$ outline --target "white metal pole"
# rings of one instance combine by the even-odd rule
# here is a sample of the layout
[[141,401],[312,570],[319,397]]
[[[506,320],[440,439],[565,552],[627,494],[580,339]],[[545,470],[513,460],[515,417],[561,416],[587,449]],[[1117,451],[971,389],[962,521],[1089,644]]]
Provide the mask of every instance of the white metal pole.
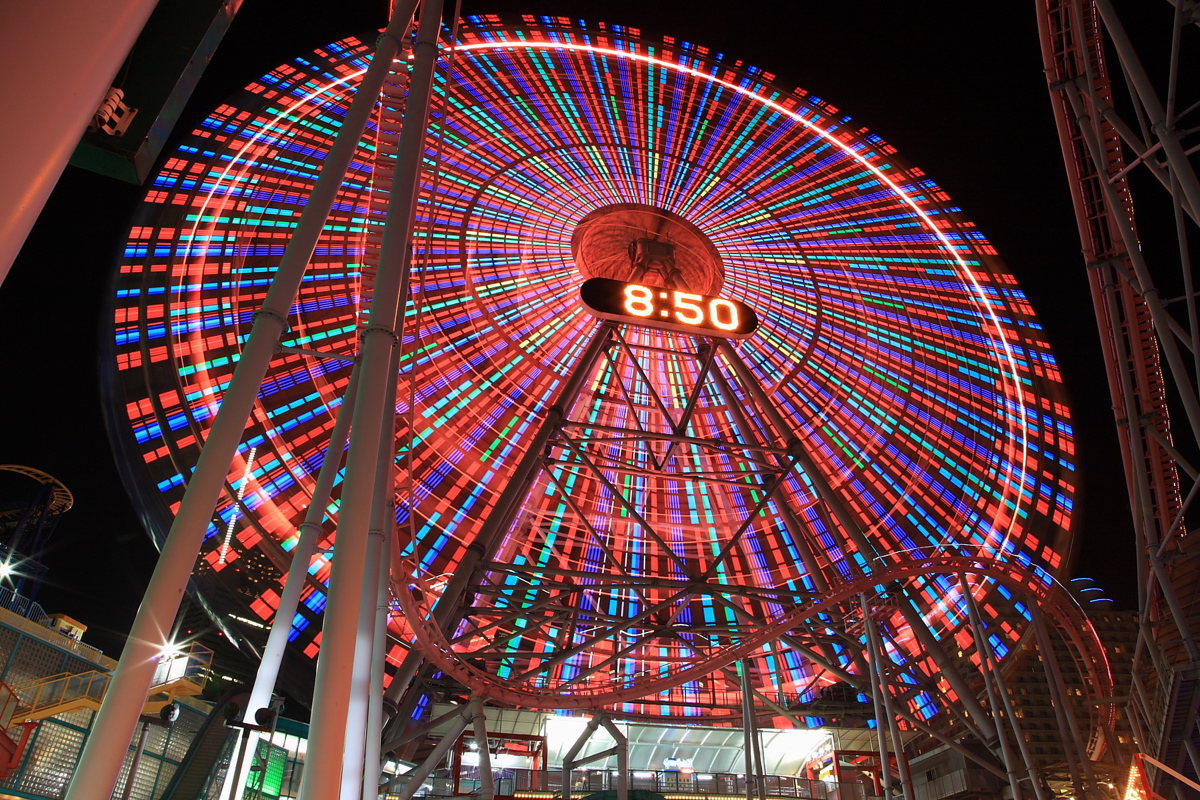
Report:
[[[993,677],[1004,714],[1011,729],[1021,758],[1025,766],[1032,790],[1037,800],[1050,800],[1043,785],[1036,762],[1025,738],[1024,732],[1004,679],[1002,671],[989,639],[985,634],[976,638],[982,648],[980,653],[981,665]],[[959,583],[967,602],[971,624],[983,629],[977,603],[972,595],[964,574],[959,574]],[[999,709],[993,713],[999,726]]]
[[603,726],[616,742],[618,764],[615,790],[616,794],[616,800],[628,800],[629,753],[628,738],[617,726],[606,713],[601,712],[598,716]]
[[158,659],[183,596],[210,518],[269,364],[275,353],[279,338],[287,328],[290,307],[375,102],[376,97],[393,59],[395,37],[381,38],[378,70],[367,70],[378,82],[373,88],[363,84],[330,151],[276,273],[224,397],[166,540],[99,712],[64,800],[109,800],[117,779],[121,761],[146,698]]
[[0,284],[4,279],[73,152],[111,86],[113,80],[158,0],[114,0],[106,3],[89,0],[57,0],[51,3],[11,2],[3,4],[3,23],[0,27],[0,74],[8,76],[0,85],[0,104],[11,118],[0,129],[0,210]]
[[472,701],[474,734],[479,757],[478,764],[480,779],[480,786],[475,796],[482,800],[495,800],[495,787],[490,756],[486,717],[481,699],[473,697]]
[[[365,714],[363,738],[363,751],[358,772],[361,796],[365,800],[375,800],[378,794],[381,762],[380,757],[382,733],[384,661],[386,653],[386,635],[391,551],[395,535],[396,439],[396,418],[394,412],[397,389],[401,348],[394,346],[390,365],[386,395],[394,413],[385,414],[385,422],[381,430],[375,504],[377,517],[372,523],[372,539],[378,533],[377,569],[375,582],[370,581],[370,560],[364,582],[364,647],[366,661]],[[399,318],[395,325],[402,328]]]
[[743,731],[743,748],[745,779],[745,800],[753,800],[754,796],[755,775],[757,771],[755,767],[755,751],[752,744],[753,728],[753,707],[747,662],[743,660],[738,663],[742,701]]
[[[299,538],[292,554],[291,564],[252,688],[244,719],[248,723],[253,723],[255,710],[268,705],[274,690],[300,597],[307,582],[308,570],[319,543],[319,538],[333,486],[343,460],[353,408],[356,400],[357,372],[353,372],[343,397],[304,520],[299,527]],[[400,42],[411,21],[418,0],[405,0],[377,42],[375,55],[353,102],[368,112],[375,107],[380,88],[390,71],[400,47]],[[353,106],[348,113],[348,120],[358,113]],[[256,738],[255,732],[245,732],[251,739]],[[244,777],[234,785],[245,785]]]
[[[387,643],[387,628],[390,593],[390,552],[393,545],[394,530],[393,535],[384,537],[383,550],[380,556],[372,656],[366,744],[364,760],[363,795],[364,800],[376,800],[379,793],[381,773],[381,744],[383,717],[383,682]],[[389,512],[394,520],[394,504],[389,503]]]
[[[361,584],[361,603],[351,680],[350,702],[346,718],[340,800],[355,800],[363,796],[369,709],[369,699],[376,689],[371,684],[376,609],[378,593],[377,581],[370,579],[365,572]],[[370,567],[379,563],[383,550],[383,532],[373,528],[369,533],[366,565],[371,573]]]
[[407,294],[409,245],[412,233],[441,22],[441,0],[426,0],[422,11],[408,99],[398,149],[395,177],[380,253],[370,323],[363,331],[358,368],[361,372],[358,401],[355,405],[343,493],[314,691],[308,752],[314,755],[307,761],[299,795],[302,800],[331,800],[340,790],[347,717],[349,710],[361,581],[367,566],[367,532],[370,526],[380,431],[386,414],[394,414],[395,398],[387,398],[388,372],[398,335],[393,327]]
[[883,695],[887,690],[883,683],[877,663],[878,651],[874,646],[873,628],[869,625],[870,609],[865,594],[860,594],[860,603],[867,639],[866,653],[870,673],[869,682],[876,721],[876,733],[880,766],[879,782],[881,794],[887,795],[890,782],[890,757],[885,736],[886,712],[882,701]]
[[424,781],[437,767],[451,747],[454,746],[470,722],[472,713],[470,705],[457,708],[458,716],[423,762],[401,777],[406,780],[397,794],[398,800],[410,800]]
[[888,660],[887,651],[881,631],[873,616],[867,615],[864,620],[871,649],[871,661],[875,671],[883,708],[883,718],[887,724],[887,730],[897,762],[897,772],[904,800],[912,800],[912,780],[904,749],[904,743],[898,727],[897,715],[894,709],[885,666]]
[[1017,769],[1016,759],[1001,721],[1000,703],[997,691],[986,654],[986,647],[984,640],[987,634],[980,619],[974,613],[975,607],[970,596],[970,589],[965,580],[965,576],[959,574],[959,583],[964,595],[963,599],[968,608],[969,622],[975,643],[986,695],[993,717],[1005,770],[1008,776],[1013,800],[1022,800],[1023,794]]
[[1080,794],[1085,793],[1085,781],[1095,786],[1095,777],[1084,742],[1083,737],[1067,695],[1065,682],[1041,609],[1034,605],[1030,610],[1036,639],[1054,710],[1075,790]]
[[[368,537],[366,569],[361,580],[358,627],[355,649],[349,710],[347,714],[345,748],[343,758],[341,800],[354,800],[363,796],[371,699],[378,691],[371,681],[379,588],[376,570],[370,568],[382,562],[387,538],[391,536],[394,525],[393,506],[395,479],[392,468],[395,460],[395,413],[384,413],[378,439],[371,519]],[[393,347],[385,393],[394,412],[399,359],[399,347]]]
[[[292,553],[291,564],[250,694],[242,721],[253,725],[257,709],[268,706],[272,697],[293,622],[308,575],[308,570],[319,543],[319,537],[334,482],[343,459],[356,392],[357,378],[353,373],[342,400],[303,523],[299,527],[299,539]],[[245,787],[249,774],[248,763],[239,773],[228,771],[221,795],[222,800],[232,800],[235,787]],[[256,743],[259,732],[246,729],[238,729],[239,738],[246,737],[252,748]]]
[[587,724],[568,751],[563,755],[562,770],[562,783],[561,794],[562,800],[571,800],[572,785],[571,780],[573,770],[577,762],[575,758],[584,747],[601,724],[603,720],[603,712],[598,712]]

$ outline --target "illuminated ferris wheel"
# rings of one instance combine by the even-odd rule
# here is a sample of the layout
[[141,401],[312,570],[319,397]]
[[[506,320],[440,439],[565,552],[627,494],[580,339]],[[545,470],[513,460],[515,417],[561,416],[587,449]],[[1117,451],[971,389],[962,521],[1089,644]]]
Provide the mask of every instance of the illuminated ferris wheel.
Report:
[[[441,672],[473,696],[525,707],[595,709],[637,717],[744,719],[748,713],[817,724],[830,686],[848,684],[903,730],[995,740],[996,697],[980,700],[1008,653],[1039,627],[1039,605],[1103,690],[1104,675],[1085,623],[1053,580],[1069,551],[1075,445],[1054,359],[1024,294],[983,237],[936,184],[831,104],[689,42],[649,40],[626,28],[542,18],[511,27],[484,16],[463,22],[438,71],[411,247],[412,270],[397,359],[390,659],[403,714],[419,715],[426,692],[420,675]],[[115,307],[117,384],[128,422],[127,455],[148,507],[166,520],[181,494],[280,257],[370,56],[364,41],[348,38],[277,68],[222,106],[183,142],[155,179],[122,260]],[[334,432],[370,315],[406,76],[388,81],[316,248],[204,542],[197,581],[212,603],[266,622],[274,617],[290,557],[322,464],[340,462],[345,434]],[[327,520],[289,631],[295,657],[316,658],[331,561],[336,560],[340,475],[334,475]]]

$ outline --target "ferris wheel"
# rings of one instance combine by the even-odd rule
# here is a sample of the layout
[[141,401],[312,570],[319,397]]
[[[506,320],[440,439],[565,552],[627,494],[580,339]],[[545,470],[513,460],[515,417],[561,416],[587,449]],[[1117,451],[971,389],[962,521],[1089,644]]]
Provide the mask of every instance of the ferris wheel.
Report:
[[[485,16],[464,21],[443,54],[424,151],[395,384],[391,659],[410,715],[423,707],[419,669],[442,672],[472,696],[524,707],[587,709],[647,718],[826,717],[814,703],[834,684],[850,684],[907,731],[968,729],[988,739],[979,688],[1038,623],[1039,605],[1104,688],[1093,639],[1054,579],[1070,549],[1074,443],[1059,373],[1031,306],[983,236],[934,182],[830,103],[689,42],[647,39],[625,27],[543,18],[512,25]],[[347,38],[273,70],[209,116],[159,172],[126,248],[116,292],[114,357],[130,467],[164,520],[178,503],[271,278],[369,59],[365,42]],[[203,544],[197,582],[214,601],[269,622],[321,467],[342,457],[336,422],[371,314],[405,74],[388,80],[319,241]],[[315,659],[341,505],[336,489],[289,635],[296,655]]]

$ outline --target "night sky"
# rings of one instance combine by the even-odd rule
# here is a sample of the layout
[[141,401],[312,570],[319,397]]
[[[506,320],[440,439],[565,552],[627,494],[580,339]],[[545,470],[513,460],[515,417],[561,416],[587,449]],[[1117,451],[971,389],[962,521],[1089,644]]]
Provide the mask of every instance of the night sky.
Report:
[[[463,4],[463,13],[548,13],[639,27],[649,37],[671,34],[760,67],[829,101],[896,147],[905,162],[920,167],[942,186],[991,241],[1030,297],[1044,324],[1065,376],[1077,427],[1082,492],[1075,519],[1078,555],[1075,573],[1095,577],[1121,607],[1134,607],[1133,537],[1096,329],[1062,159],[1043,75],[1033,3],[877,2],[846,4],[806,2],[491,2],[475,0]],[[110,335],[105,309],[109,281],[140,189],[69,167],[0,293],[0,362],[5,420],[0,440],[0,463],[26,464],[51,473],[72,489],[77,503],[59,525],[46,557],[51,579],[37,597],[50,612],[63,612],[91,626],[85,639],[116,656],[154,562],[154,552],[118,477],[102,422],[97,341]],[[327,4],[248,0],[179,125],[188,130],[225,96],[288,58],[351,33],[359,33],[385,23],[383,1],[349,0]]]

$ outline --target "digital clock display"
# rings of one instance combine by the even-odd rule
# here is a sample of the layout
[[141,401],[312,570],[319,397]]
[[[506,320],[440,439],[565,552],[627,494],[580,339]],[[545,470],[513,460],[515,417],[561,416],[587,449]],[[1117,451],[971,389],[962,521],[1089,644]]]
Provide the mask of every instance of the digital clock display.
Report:
[[757,315],[749,306],[738,301],[661,287],[626,282],[603,278],[589,278],[580,287],[581,299],[589,312],[602,319],[720,337],[743,338],[752,334],[758,325]]

